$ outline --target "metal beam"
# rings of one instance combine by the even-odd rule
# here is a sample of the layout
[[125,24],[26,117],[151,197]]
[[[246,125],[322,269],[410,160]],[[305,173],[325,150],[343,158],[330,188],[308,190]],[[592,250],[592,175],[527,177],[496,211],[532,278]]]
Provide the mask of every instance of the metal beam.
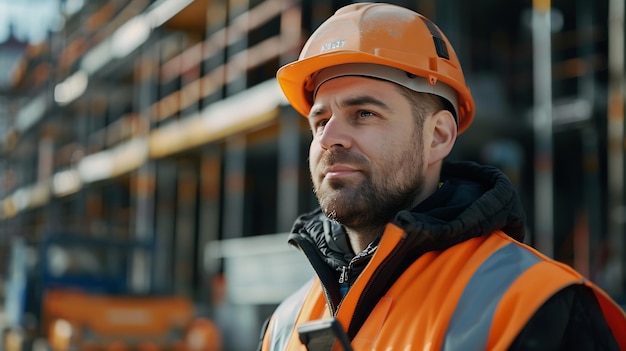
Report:
[[608,242],[611,252],[606,270],[611,276],[607,278],[607,291],[611,294],[620,295],[624,293],[624,224],[626,220],[624,201],[624,105],[625,84],[624,79],[625,70],[624,65],[624,0],[610,0],[608,17],[609,25],[609,43],[608,54],[609,74],[607,128],[608,156],[608,197],[607,216]]
[[553,257],[554,218],[553,199],[553,161],[552,120],[552,76],[550,0],[533,0],[532,26],[533,42],[533,59],[534,67],[533,71],[534,85],[534,117],[533,121],[534,129],[535,161],[535,201],[535,230],[536,238],[535,247],[548,256]]

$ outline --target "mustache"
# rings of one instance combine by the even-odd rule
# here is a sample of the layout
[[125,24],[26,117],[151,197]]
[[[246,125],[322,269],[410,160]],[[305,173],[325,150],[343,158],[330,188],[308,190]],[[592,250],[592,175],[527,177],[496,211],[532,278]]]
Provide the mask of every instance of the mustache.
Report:
[[337,164],[346,164],[357,167],[362,166],[366,166],[369,162],[363,155],[344,150],[335,150],[333,151],[329,151],[324,154],[320,160],[319,164],[323,167],[328,167]]

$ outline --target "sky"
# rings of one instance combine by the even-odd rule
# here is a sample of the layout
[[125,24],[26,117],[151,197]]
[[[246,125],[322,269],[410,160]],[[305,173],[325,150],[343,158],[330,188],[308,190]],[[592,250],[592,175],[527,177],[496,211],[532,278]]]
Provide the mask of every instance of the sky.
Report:
[[45,40],[49,31],[56,31],[61,29],[63,25],[63,14],[71,14],[79,10],[84,4],[84,0],[0,0],[0,44],[9,39],[11,28],[13,28],[13,35],[20,41],[35,44]]
[[48,32],[62,30],[65,16],[73,14],[82,8],[86,0],[0,0],[0,89],[6,88],[10,83],[18,61],[24,50],[13,47],[2,48],[2,44],[12,37],[23,43],[37,44],[47,39]]

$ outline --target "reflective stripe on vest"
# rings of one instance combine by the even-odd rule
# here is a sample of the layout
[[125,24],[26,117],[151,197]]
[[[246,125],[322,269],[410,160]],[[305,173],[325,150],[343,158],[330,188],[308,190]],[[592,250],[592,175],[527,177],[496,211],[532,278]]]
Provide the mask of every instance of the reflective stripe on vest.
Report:
[[277,308],[272,317],[271,323],[272,323],[268,329],[270,332],[269,339],[270,350],[286,350],[291,335],[297,318],[308,292],[313,284],[314,279],[312,279],[308,282],[295,293],[281,303]]
[[541,260],[532,253],[513,244],[509,243],[495,252],[482,263],[472,276],[465,288],[450,320],[444,341],[443,350],[464,350],[471,344],[473,349],[486,349],[488,339],[494,314],[500,300],[514,281],[525,271],[530,267]]

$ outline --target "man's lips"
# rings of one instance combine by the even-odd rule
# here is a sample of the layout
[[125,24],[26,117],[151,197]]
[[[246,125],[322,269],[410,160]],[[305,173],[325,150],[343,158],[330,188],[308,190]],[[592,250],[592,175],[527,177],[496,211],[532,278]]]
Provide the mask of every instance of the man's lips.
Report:
[[324,178],[328,179],[331,178],[336,178],[348,176],[358,173],[360,171],[357,169],[349,166],[343,165],[335,165],[328,167],[324,170],[323,174]]

